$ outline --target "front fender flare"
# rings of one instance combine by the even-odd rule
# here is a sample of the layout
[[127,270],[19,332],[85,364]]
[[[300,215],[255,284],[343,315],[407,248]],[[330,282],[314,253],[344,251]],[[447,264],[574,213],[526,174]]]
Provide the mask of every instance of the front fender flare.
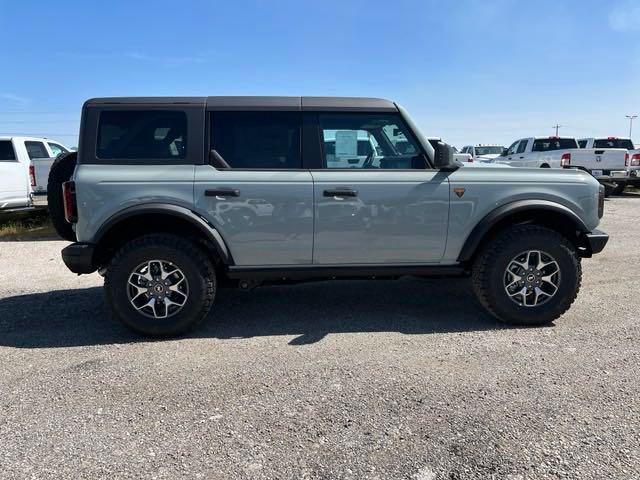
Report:
[[458,262],[465,262],[470,260],[484,237],[493,227],[506,218],[515,214],[527,211],[550,211],[563,215],[576,226],[576,230],[586,233],[590,231],[583,221],[577,214],[567,207],[558,203],[546,200],[520,200],[500,206],[490,212],[476,225],[467,238],[458,257]]

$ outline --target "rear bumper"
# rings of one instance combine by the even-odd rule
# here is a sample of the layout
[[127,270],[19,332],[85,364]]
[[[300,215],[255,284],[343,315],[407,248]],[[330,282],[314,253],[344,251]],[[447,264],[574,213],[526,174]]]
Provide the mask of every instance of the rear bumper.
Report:
[[32,195],[32,203],[34,207],[43,207],[43,208],[48,206],[48,199],[47,192],[34,192]]
[[604,232],[597,230],[593,230],[593,231],[584,235],[589,255],[600,253],[606,245],[609,239],[609,235]]
[[62,258],[65,264],[73,273],[82,274],[92,273],[97,269],[93,261],[95,249],[95,245],[87,243],[73,243],[62,250]]

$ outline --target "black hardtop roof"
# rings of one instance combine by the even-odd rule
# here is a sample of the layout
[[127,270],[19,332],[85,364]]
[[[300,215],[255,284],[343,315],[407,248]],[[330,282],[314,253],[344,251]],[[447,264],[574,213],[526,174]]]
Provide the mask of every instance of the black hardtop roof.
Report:
[[208,110],[310,110],[337,111],[397,111],[396,105],[388,100],[376,98],[354,97],[296,97],[274,96],[210,96],[208,97],[116,97],[94,98],[86,101],[84,106],[128,105],[149,106],[172,105],[191,105],[196,106],[201,105]]

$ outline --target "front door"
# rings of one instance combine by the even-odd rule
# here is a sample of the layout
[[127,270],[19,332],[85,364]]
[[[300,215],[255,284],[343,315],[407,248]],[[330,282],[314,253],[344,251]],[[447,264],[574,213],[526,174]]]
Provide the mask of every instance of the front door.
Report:
[[[424,263],[436,263],[441,260],[445,249],[449,206],[449,183],[446,174],[427,168],[423,151],[399,115],[386,113],[319,113],[318,118],[320,135],[325,147],[322,153],[322,168],[312,170],[315,202],[315,229],[313,255],[313,263],[321,265]],[[352,158],[358,147],[358,140],[367,138],[372,147],[365,159],[357,163],[342,162],[341,157]],[[328,143],[334,143],[329,157],[326,147]]]
[[311,264],[313,239],[313,185],[310,171],[302,169],[301,136],[301,112],[221,112],[210,112],[210,129],[211,164],[196,166],[194,195],[196,210],[210,221],[221,234],[237,266],[274,266]]

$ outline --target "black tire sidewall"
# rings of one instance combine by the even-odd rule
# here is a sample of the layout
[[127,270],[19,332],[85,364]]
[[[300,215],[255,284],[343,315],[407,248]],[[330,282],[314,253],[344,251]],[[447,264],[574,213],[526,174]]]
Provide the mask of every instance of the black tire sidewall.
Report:
[[51,221],[58,235],[65,240],[72,241],[76,240],[75,232],[71,224],[66,221],[65,217],[62,190],[62,184],[70,179],[74,171],[77,164],[77,152],[69,152],[59,155],[54,161],[50,170],[47,185],[47,199],[48,209]]
[[[189,329],[201,319],[207,294],[207,280],[202,274],[201,268],[195,259],[185,251],[164,245],[145,245],[127,252],[109,267],[107,274],[109,278],[105,284],[108,300],[115,315],[126,325],[142,334],[163,336],[181,333]],[[135,310],[128,297],[127,286],[129,277],[136,267],[146,261],[158,259],[173,263],[185,274],[188,283],[189,293],[187,301],[181,310],[176,314],[165,319],[150,318]],[[209,280],[213,280],[215,288],[215,274]]]
[[[566,303],[572,301],[579,286],[578,272],[575,267],[575,259],[574,255],[565,245],[546,235],[538,233],[534,233],[514,244],[507,245],[494,258],[488,276],[489,283],[488,288],[489,300],[498,317],[510,323],[532,325],[546,324],[554,320],[562,312],[566,309]],[[560,269],[560,284],[555,296],[540,306],[534,307],[523,307],[514,302],[507,294],[504,287],[504,277],[506,269],[513,258],[526,250],[538,250],[548,254],[556,260]]]

